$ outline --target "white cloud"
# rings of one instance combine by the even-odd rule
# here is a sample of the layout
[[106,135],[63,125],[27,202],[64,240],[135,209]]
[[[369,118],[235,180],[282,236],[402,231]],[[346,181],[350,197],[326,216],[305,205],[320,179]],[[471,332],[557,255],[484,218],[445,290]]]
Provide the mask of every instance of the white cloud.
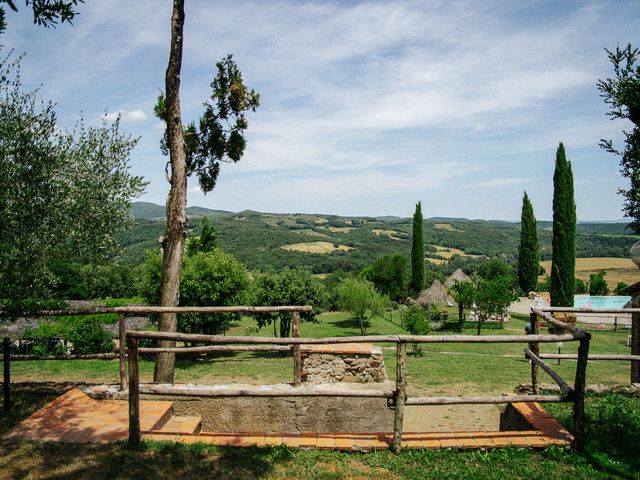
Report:
[[115,121],[119,116],[122,123],[140,123],[145,122],[150,118],[144,111],[140,110],[133,110],[129,111],[123,110],[119,110],[114,112],[109,112],[104,115],[104,118],[108,121]]
[[506,187],[511,186],[521,185],[527,183],[531,181],[530,179],[520,178],[499,178],[488,181],[476,183],[469,185],[469,187],[484,188]]

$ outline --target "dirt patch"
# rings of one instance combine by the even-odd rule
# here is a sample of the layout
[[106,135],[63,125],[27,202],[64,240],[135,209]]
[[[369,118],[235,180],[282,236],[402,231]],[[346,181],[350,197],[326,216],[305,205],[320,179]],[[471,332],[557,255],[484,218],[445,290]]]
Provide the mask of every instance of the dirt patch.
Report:
[[407,406],[405,410],[403,428],[405,432],[439,432],[498,431],[500,426],[500,411],[496,405],[454,405],[420,406]]
[[399,232],[395,230],[372,229],[371,231],[373,234],[378,236],[385,235],[394,240],[401,240],[400,238],[396,236]]
[[[587,282],[590,274],[605,271],[606,273],[605,279],[610,289],[614,289],[618,282],[624,282],[631,285],[640,279],[638,268],[629,258],[601,257],[595,258],[576,258],[576,277]],[[542,261],[541,264],[548,275],[551,270],[551,261]],[[539,277],[540,281],[544,280],[544,275]]]

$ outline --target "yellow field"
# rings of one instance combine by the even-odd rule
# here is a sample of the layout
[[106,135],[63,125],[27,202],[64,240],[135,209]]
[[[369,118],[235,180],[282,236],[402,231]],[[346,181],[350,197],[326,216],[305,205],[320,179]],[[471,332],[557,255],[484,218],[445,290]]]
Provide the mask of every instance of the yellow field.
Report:
[[464,255],[466,255],[464,251],[459,249],[454,248],[450,248],[441,246],[433,245],[437,250],[437,255],[444,258],[449,259],[454,255],[466,256]]
[[430,258],[426,257],[425,260],[431,263],[438,265],[442,265],[447,263],[448,261],[449,260],[441,259]]
[[334,251],[348,251],[353,248],[345,245],[340,245],[336,247],[330,242],[320,242],[312,242],[291,244],[282,246],[281,248],[288,251],[305,252],[305,253],[322,254],[330,253]]
[[371,232],[376,235],[378,236],[382,235],[386,235],[390,238],[396,240],[401,240],[396,235],[399,233],[395,230],[372,229]]
[[317,227],[319,228],[331,231],[332,232],[348,233],[356,228],[352,227],[342,227],[324,226],[320,226],[322,227]]
[[450,224],[446,223],[438,223],[434,224],[434,228],[453,232],[464,232],[464,231],[457,228]]
[[[598,258],[576,258],[576,277],[584,281],[588,281],[590,274],[602,271],[607,271],[605,279],[610,289],[613,290],[618,282],[624,282],[630,285],[640,281],[640,271],[636,265],[628,258],[596,257]],[[540,263],[549,275],[551,268],[551,261],[544,261]],[[545,278],[541,275],[540,280]]]

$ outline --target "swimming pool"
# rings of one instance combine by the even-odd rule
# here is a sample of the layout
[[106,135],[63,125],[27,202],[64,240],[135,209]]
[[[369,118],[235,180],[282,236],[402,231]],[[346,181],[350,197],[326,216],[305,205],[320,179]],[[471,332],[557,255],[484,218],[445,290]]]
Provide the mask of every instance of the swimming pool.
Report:
[[[574,295],[574,307],[589,307],[596,309],[613,308],[611,309],[622,308],[631,300],[631,296],[601,296],[579,295]],[[588,305],[590,301],[592,305]]]

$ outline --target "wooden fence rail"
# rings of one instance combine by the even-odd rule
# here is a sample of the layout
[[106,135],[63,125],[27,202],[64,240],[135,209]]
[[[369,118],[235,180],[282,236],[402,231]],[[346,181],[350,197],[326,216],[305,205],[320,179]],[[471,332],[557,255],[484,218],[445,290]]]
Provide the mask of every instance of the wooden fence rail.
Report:
[[[129,386],[130,424],[129,441],[133,444],[140,443],[139,393],[151,394],[216,397],[231,396],[290,397],[314,397],[318,396],[388,398],[394,402],[394,426],[392,448],[393,452],[399,452],[401,448],[404,413],[405,405],[435,405],[489,403],[499,404],[530,401],[545,402],[574,402],[575,446],[579,449],[584,448],[584,369],[587,359],[582,354],[579,358],[575,384],[573,389],[539,357],[538,344],[562,341],[579,341],[583,352],[585,344],[588,352],[589,334],[555,319],[549,321],[568,332],[555,335],[538,335],[537,313],[532,313],[532,322],[536,333],[531,335],[489,335],[485,336],[469,335],[432,336],[388,335],[345,337],[306,338],[299,337],[299,315],[294,313],[293,338],[272,338],[249,336],[228,336],[159,332],[129,331],[126,336],[129,347]],[[459,397],[409,397],[407,393],[406,343],[527,343],[531,346],[524,351],[532,362],[532,372],[540,366],[557,382],[563,395],[522,395]],[[258,388],[204,388],[192,387],[188,389],[167,385],[140,385],[137,359],[133,361],[133,355],[144,350],[138,349],[137,342],[142,339],[179,341],[208,344],[218,347],[235,345],[244,347],[248,350],[264,348],[283,348],[294,352],[294,373],[293,388],[283,389],[278,387],[262,386]],[[324,344],[330,343],[396,343],[396,381],[394,390],[375,390],[345,391],[340,389],[301,387],[302,362],[296,357],[301,345]],[[165,348],[144,348],[145,353],[169,351]],[[171,351],[185,350],[189,348],[209,348],[203,347],[172,347]],[[137,393],[131,395],[133,388]]]

